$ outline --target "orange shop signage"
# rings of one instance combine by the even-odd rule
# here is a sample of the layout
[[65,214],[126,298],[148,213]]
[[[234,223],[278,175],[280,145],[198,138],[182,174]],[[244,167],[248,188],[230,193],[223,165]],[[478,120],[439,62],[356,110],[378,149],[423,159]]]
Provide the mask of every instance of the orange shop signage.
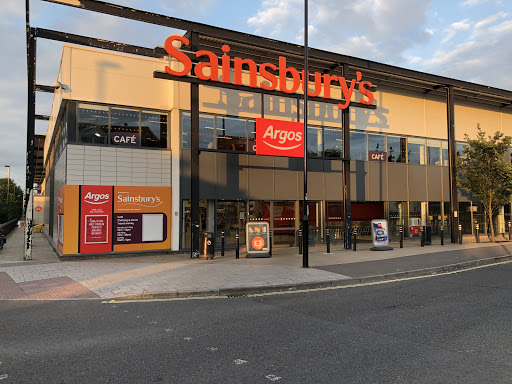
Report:
[[[249,68],[249,86],[253,88],[259,88],[270,91],[278,89],[284,93],[293,94],[300,89],[305,90],[304,71],[299,72],[296,68],[288,67],[284,56],[278,56],[278,66],[271,63],[263,63],[258,67],[254,60],[234,57],[233,61],[234,79],[233,84],[242,86],[242,69],[244,65]],[[231,83],[231,59],[229,45],[222,45],[221,69],[219,69],[219,59],[215,53],[205,50],[195,52],[196,58],[207,59],[198,63],[193,67],[192,60],[183,52],[173,46],[173,41],[178,41],[188,47],[190,40],[182,36],[170,36],[165,42],[164,48],[168,54],[179,61],[184,67],[178,71],[166,66],[165,73],[176,76],[188,76],[192,71],[198,79],[215,82],[219,82],[220,74],[222,78],[221,83]],[[350,80],[340,76],[320,73],[316,72],[312,73],[315,81],[308,82],[308,96],[315,97],[319,96],[323,87],[323,98],[331,99],[331,86],[340,87],[343,95],[343,99],[337,108],[344,109],[348,107],[357,83],[359,92],[363,95],[358,101],[363,104],[368,105],[372,104],[374,97],[371,89],[373,85],[370,81],[362,81],[363,74],[357,70],[355,79]],[[260,75],[260,81],[257,80]]]

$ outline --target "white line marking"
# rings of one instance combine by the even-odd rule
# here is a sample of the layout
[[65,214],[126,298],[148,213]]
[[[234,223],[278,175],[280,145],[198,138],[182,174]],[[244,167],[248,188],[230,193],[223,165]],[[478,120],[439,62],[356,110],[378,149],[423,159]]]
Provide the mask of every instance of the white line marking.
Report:
[[235,361],[234,359],[234,363],[237,365],[240,365],[248,362],[245,360],[240,359],[236,359]]
[[192,337],[184,337],[184,340],[192,340]]
[[2,380],[8,378],[8,374],[4,374],[0,375],[0,380]]
[[265,378],[269,379],[271,381],[277,381],[281,379],[282,378],[273,374],[269,374],[271,375],[266,375]]
[[219,349],[215,347],[207,347],[206,349],[213,352],[213,351],[217,351]]

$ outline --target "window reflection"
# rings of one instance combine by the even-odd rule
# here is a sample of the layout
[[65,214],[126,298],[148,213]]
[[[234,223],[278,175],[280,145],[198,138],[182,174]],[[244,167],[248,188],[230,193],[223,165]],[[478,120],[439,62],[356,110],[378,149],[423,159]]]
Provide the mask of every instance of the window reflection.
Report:
[[118,145],[139,146],[140,142],[139,121],[140,117],[139,114],[139,110],[133,109],[127,109],[111,108],[111,133],[110,137],[112,145]]
[[342,129],[332,129],[324,128],[324,156],[327,157],[338,157],[338,158],[342,157]]
[[367,149],[366,134],[362,132],[352,131],[350,133],[350,156],[352,160],[363,160],[363,161],[367,160]]
[[142,146],[144,147],[167,148],[167,125],[168,115],[164,113],[145,111],[141,111],[141,136]]
[[425,164],[425,139],[409,137],[407,142],[408,154],[408,164]]
[[307,132],[307,146],[308,146],[307,150],[308,156],[313,157],[323,157],[322,138],[322,128],[308,127]]
[[441,165],[441,142],[438,140],[427,139],[427,164],[430,165]]
[[229,117],[217,117],[216,122],[217,122],[216,129],[217,149],[237,151],[246,151],[247,145],[247,122],[245,119],[241,119]]
[[78,119],[78,132],[79,142],[97,144],[108,144],[109,107],[105,106],[94,105],[79,103],[78,108],[77,121]]

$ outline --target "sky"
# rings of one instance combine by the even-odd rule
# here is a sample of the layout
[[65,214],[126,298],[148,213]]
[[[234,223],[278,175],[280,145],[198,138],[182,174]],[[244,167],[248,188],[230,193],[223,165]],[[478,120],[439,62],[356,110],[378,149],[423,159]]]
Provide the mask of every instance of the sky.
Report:
[[[361,58],[512,91],[512,0],[309,0],[309,46]],[[304,41],[304,0],[201,0],[187,1],[165,0],[110,0],[109,2],[229,29],[303,45]],[[0,34],[3,51],[0,63],[0,115],[4,116],[0,125],[0,178],[7,178],[7,169],[2,165],[10,165],[10,176],[20,187],[25,188],[27,74],[26,67],[25,0],[2,0],[0,11]],[[30,0],[31,26],[95,37],[152,48],[163,45],[168,36],[179,31],[99,14],[37,0]],[[53,85],[57,77],[63,43],[39,39],[37,45],[37,84]],[[53,94],[36,93],[36,114],[49,115]],[[36,133],[46,134],[47,121],[36,121]]]

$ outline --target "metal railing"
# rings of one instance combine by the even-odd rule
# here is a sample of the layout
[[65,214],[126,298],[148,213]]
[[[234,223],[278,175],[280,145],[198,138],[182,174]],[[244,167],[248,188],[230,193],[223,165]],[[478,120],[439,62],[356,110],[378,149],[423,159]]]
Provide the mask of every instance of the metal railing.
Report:
[[18,218],[5,223],[0,224],[0,235],[7,236],[13,229],[17,227]]

